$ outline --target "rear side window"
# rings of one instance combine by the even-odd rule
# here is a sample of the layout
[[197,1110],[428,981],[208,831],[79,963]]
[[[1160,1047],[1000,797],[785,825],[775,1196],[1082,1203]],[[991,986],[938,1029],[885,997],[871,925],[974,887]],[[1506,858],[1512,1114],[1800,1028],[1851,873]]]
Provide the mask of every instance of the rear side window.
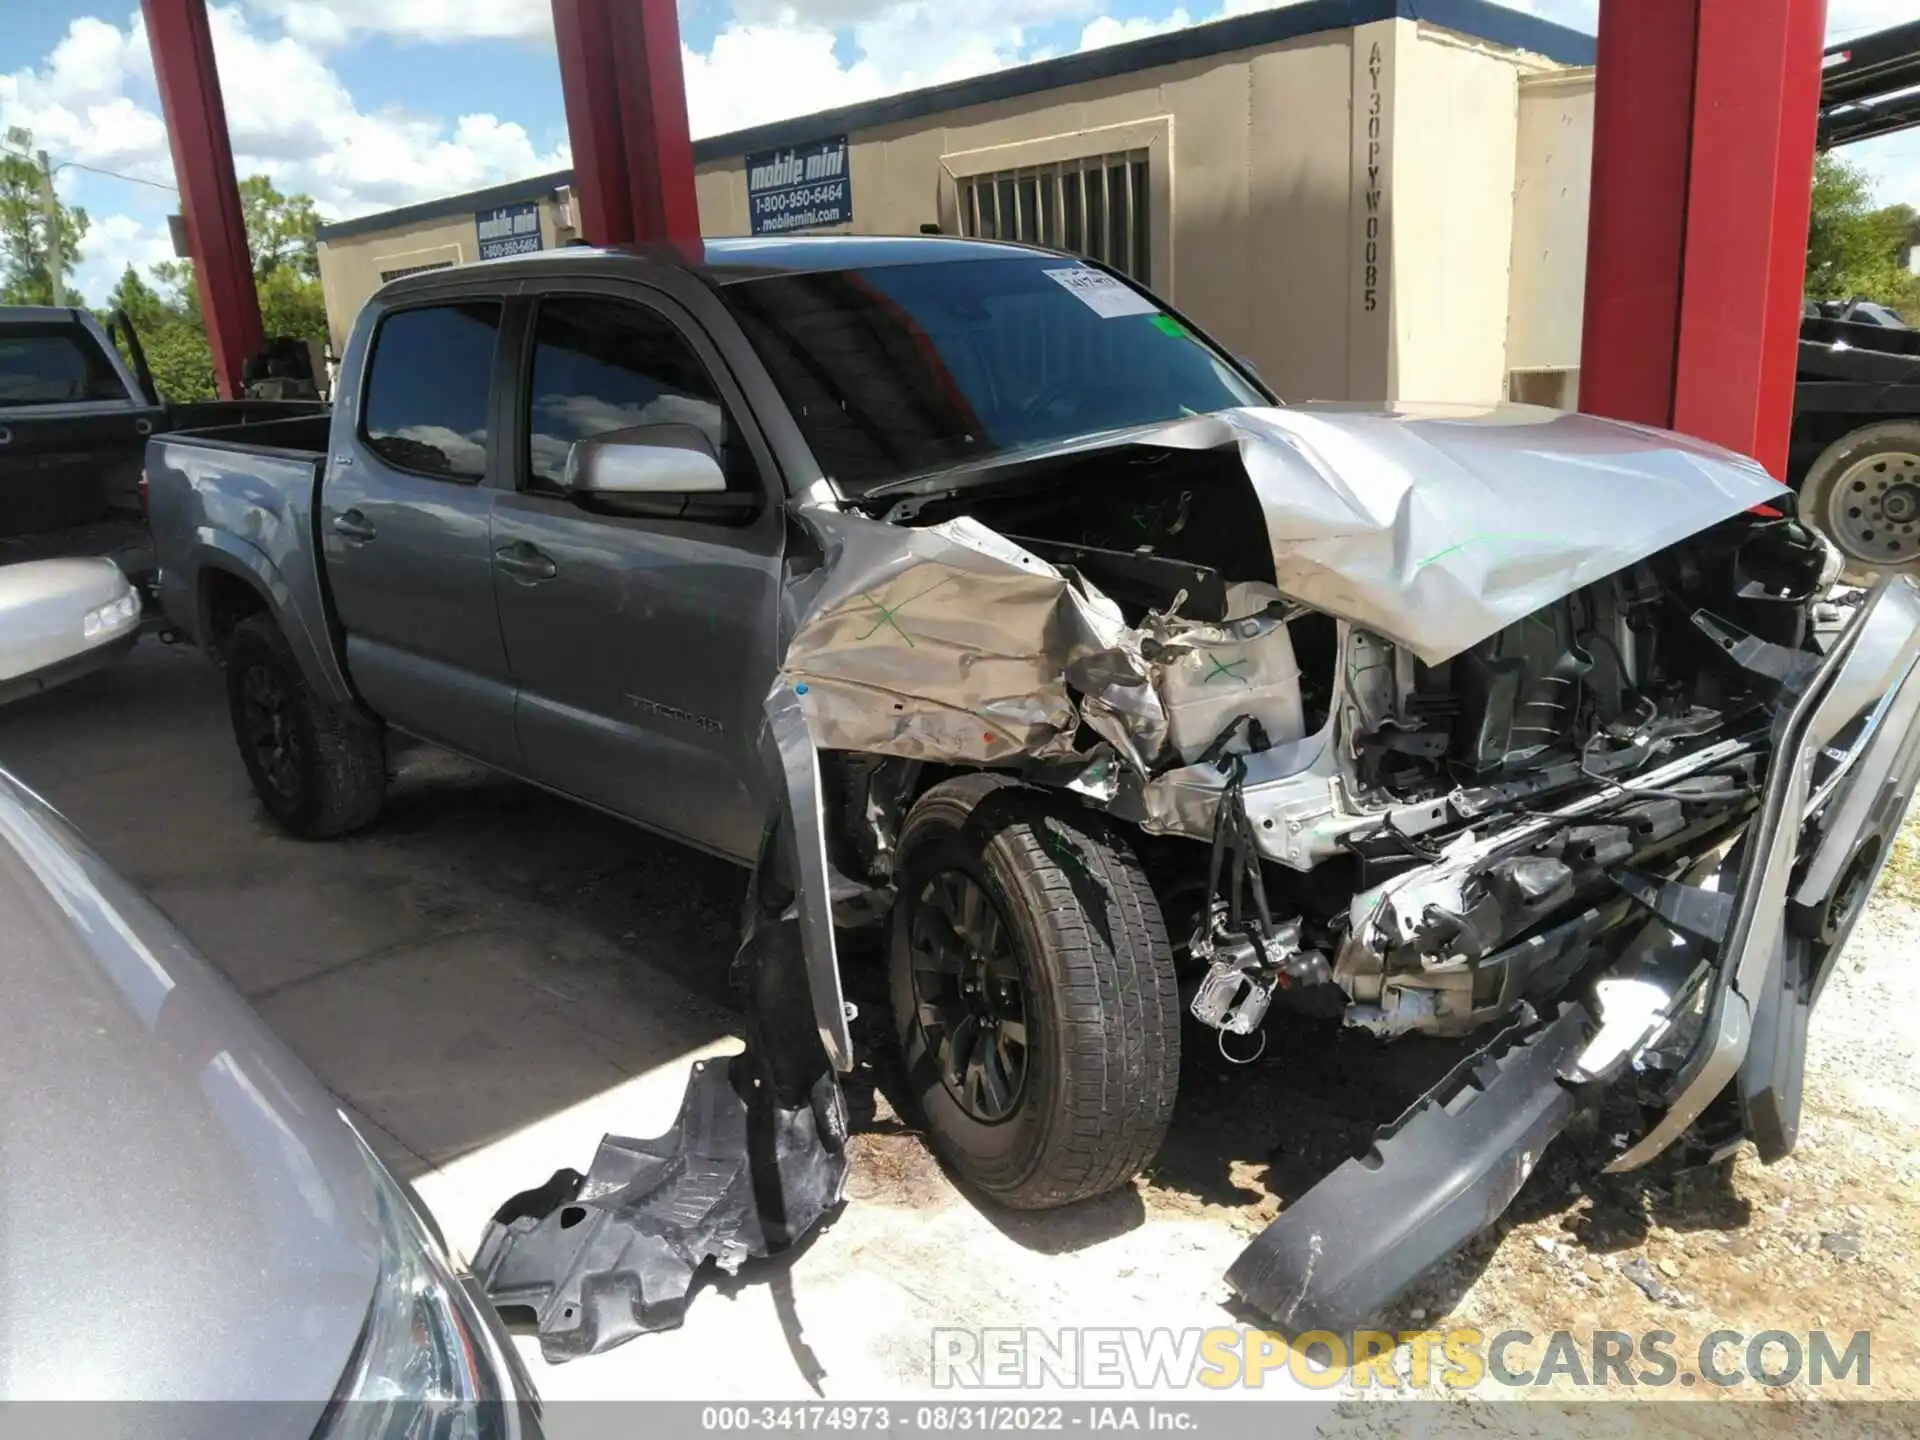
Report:
[[0,329],[0,405],[50,405],[74,402],[128,400],[126,389],[97,342],[76,326],[57,324],[10,326]]
[[751,462],[732,436],[718,388],[690,344],[664,316],[638,306],[599,299],[559,297],[541,301],[529,393],[528,466],[533,489],[558,489],[563,479],[568,450],[575,441],[639,426],[672,423],[693,425],[704,433],[736,488],[747,481]]
[[486,471],[489,444],[488,415],[494,354],[501,316],[499,302],[483,301],[422,307],[389,313],[381,322],[375,337],[362,411],[362,438],[372,451],[393,467],[460,482],[479,480]]

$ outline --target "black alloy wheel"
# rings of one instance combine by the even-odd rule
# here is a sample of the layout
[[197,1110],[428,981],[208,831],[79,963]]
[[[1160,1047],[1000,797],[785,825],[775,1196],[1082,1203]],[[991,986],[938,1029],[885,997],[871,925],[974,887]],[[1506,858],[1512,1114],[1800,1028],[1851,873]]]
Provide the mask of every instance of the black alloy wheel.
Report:
[[916,1022],[946,1090],[967,1115],[985,1125],[1002,1123],[1018,1111],[1027,1080],[1029,1049],[1026,995],[1012,929],[979,881],[962,870],[948,868],[929,878],[914,900],[908,928]]
[[249,664],[241,677],[241,701],[242,737],[257,760],[258,773],[282,796],[291,801],[301,794],[303,755],[293,702],[280,675],[265,663]]

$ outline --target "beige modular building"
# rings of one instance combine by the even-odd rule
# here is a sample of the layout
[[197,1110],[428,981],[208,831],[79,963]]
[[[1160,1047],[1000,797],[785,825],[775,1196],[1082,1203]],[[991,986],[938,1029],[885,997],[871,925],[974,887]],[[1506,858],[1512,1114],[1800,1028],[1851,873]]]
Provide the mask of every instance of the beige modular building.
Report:
[[[702,233],[732,235],[796,229],[864,233],[940,232],[1024,240],[1082,252],[1135,276],[1254,365],[1285,398],[1487,401],[1509,397],[1571,406],[1577,389],[1593,109],[1593,38],[1481,0],[1314,0],[695,142]],[[358,308],[384,279],[573,240],[570,176],[565,172],[321,227],[320,266],[336,353]]]

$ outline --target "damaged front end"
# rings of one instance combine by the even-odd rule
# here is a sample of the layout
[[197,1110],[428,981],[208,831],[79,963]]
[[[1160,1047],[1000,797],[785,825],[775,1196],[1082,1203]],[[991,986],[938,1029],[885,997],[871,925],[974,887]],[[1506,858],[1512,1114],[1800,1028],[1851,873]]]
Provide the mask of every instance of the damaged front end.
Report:
[[1551,412],[1380,413],[1312,408],[1226,412],[1050,448],[793,511],[786,660],[768,703],[767,769],[785,847],[762,858],[792,908],[758,911],[742,958],[804,976],[805,1056],[781,1103],[804,1109],[850,1060],[833,922],[886,907],[903,814],[935,778],[990,768],[1130,829],[1174,941],[1183,1003],[1234,1060],[1262,1050],[1277,1010],[1331,1014],[1377,1035],[1473,1036],[1480,1048],[1356,1159],[1292,1205],[1228,1272],[1241,1295],[1288,1327],[1343,1328],[1363,1319],[1499,1214],[1583,1099],[1629,1072],[1653,1103],[1615,1165],[1631,1167],[1683,1138],[1710,1150],[1751,1134],[1768,1160],[1792,1146],[1806,1014],[1873,881],[1920,769],[1920,589],[1902,578],[1875,590],[1824,655],[1809,628],[1827,552],[1779,507],[1786,492],[1746,460],[1672,435]]

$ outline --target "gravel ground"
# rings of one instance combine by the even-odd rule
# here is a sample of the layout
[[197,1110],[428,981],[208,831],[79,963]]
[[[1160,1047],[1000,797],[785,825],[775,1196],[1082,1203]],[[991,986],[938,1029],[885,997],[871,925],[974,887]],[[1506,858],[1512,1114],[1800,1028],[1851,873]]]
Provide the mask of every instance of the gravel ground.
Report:
[[[1484,1386],[1467,1402],[1432,1384],[1425,1393],[1456,1402],[1422,1414],[1425,1434],[1643,1433],[1730,1435],[1790,1433],[1920,1434],[1920,1350],[1915,1346],[1916,1260],[1920,1254],[1920,1034],[1915,1024],[1911,966],[1920,950],[1920,829],[1910,822],[1812,1020],[1804,1122],[1796,1154],[1768,1168],[1749,1149],[1722,1166],[1690,1171],[1658,1163],[1640,1176],[1598,1177],[1579,1144],[1551,1154],[1499,1227],[1405,1299],[1391,1320],[1400,1330],[1466,1325],[1484,1330],[1571,1331],[1583,1353],[1592,1330],[1673,1331],[1680,1383],[1652,1389],[1560,1373],[1548,1384],[1502,1392]],[[1808,1384],[1805,1364],[1791,1384],[1770,1386],[1751,1380],[1725,1388],[1685,1382],[1703,1337],[1714,1331],[1828,1333],[1839,1352],[1856,1331],[1871,1331],[1870,1383]],[[1818,1421],[1808,1407],[1720,1403],[1704,1407],[1587,1406],[1578,1401],[1608,1399],[1817,1401]],[[1338,1433],[1360,1435],[1400,1424],[1375,1405],[1351,1409]],[[1535,1368],[1547,1347],[1539,1342],[1511,1350],[1514,1369]],[[1484,1404],[1499,1397],[1569,1402],[1519,1407]],[[1719,1351],[1722,1367],[1741,1366],[1744,1345]],[[1776,1347],[1765,1354],[1770,1371],[1786,1358]]]

